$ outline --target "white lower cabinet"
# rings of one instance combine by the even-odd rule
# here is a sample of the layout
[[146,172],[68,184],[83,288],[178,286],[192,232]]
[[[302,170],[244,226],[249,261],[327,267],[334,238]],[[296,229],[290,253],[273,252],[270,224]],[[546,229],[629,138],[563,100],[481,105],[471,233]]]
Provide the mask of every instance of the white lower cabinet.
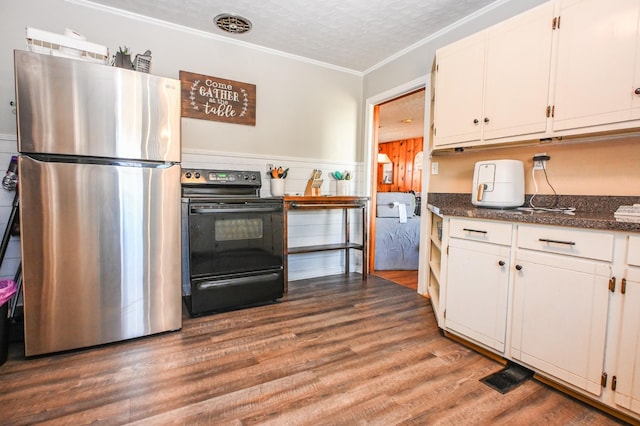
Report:
[[622,298],[619,327],[620,331],[615,374],[611,388],[615,391],[615,403],[621,407],[628,409],[636,413],[640,413],[640,284],[640,236],[631,236],[629,239],[627,267],[619,289]]
[[573,258],[562,255],[545,254],[520,250],[516,253],[513,298],[511,356],[523,363],[596,395],[600,395],[602,389],[601,384],[604,362],[609,293],[608,284],[611,274],[611,266],[602,262]]
[[451,217],[445,217],[447,239],[442,241],[444,278],[439,291],[445,294],[444,330],[533,370],[538,374],[599,404],[607,406],[629,419],[640,420],[640,234]]
[[448,266],[448,273],[447,300],[445,321],[446,327],[480,343],[484,344],[500,352],[504,351],[505,341],[509,251],[507,247],[451,239],[449,247],[449,255],[451,259]]
[[446,328],[475,342],[488,347],[500,353],[504,352],[505,342],[510,251],[512,228],[511,224],[497,224],[492,222],[451,219],[447,272],[447,293],[444,323]]
[[612,277],[613,233],[543,226],[529,226],[523,225],[518,228],[513,285],[511,357],[595,395],[600,395],[605,353],[609,300],[610,296],[609,281]]

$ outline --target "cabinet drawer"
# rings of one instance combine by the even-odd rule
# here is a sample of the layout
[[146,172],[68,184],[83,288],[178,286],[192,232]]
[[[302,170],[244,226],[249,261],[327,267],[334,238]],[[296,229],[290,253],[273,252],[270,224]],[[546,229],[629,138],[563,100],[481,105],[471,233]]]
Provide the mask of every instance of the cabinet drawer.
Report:
[[507,223],[491,221],[474,220],[451,218],[449,228],[449,234],[451,238],[459,238],[505,245],[510,245],[512,236],[513,225]]
[[640,266],[640,236],[634,235],[629,236],[627,262],[629,265]]
[[517,243],[519,248],[522,248],[560,254],[606,261],[612,261],[613,253],[613,245],[614,237],[612,233],[600,232],[570,228],[531,226],[521,225],[518,229]]

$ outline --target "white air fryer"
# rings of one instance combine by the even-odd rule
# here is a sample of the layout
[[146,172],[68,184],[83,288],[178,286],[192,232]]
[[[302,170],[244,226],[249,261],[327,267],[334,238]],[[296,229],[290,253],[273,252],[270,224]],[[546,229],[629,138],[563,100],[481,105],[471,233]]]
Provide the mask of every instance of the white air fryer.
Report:
[[524,166],[522,161],[514,160],[489,160],[477,162],[474,168],[474,172],[472,194],[472,204],[479,207],[502,208],[512,208],[524,205]]

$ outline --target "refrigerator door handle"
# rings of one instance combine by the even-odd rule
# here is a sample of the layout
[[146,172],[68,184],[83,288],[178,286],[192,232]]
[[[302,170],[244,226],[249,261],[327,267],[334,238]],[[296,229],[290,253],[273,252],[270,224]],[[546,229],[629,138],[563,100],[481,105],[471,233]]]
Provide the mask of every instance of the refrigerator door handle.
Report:
[[181,163],[169,162],[158,162],[135,160],[117,159],[94,157],[81,157],[64,155],[44,154],[22,154],[26,157],[29,157],[39,162],[54,163],[67,163],[93,165],[100,165],[126,167],[151,168],[166,169]]

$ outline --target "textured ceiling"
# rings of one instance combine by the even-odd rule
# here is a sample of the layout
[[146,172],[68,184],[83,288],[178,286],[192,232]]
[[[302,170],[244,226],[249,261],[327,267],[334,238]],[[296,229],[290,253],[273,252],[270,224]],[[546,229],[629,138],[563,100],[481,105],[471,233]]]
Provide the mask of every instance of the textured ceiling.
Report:
[[[75,0],[79,3],[95,4],[117,9],[225,37],[276,50],[359,72],[363,72],[461,19],[499,0],[232,0],[93,0],[87,1]],[[220,13],[229,13],[243,16],[252,22],[253,28],[247,33],[234,35],[223,32],[213,24],[213,18]]]
[[[424,133],[425,95],[425,89],[402,97],[380,105],[379,116],[378,142],[380,143],[422,137]],[[411,123],[402,123],[407,119],[411,120]]]
[[[381,63],[435,33],[480,10],[485,7],[503,0],[248,0],[74,0],[79,4],[95,5],[144,16],[246,43],[263,47],[358,72],[363,72]],[[381,105],[380,117],[379,143],[424,136],[424,91]],[[222,12],[242,16],[252,21],[253,28],[245,34],[227,34],[214,25],[213,18]],[[406,118],[413,120],[410,124],[401,123]]]

